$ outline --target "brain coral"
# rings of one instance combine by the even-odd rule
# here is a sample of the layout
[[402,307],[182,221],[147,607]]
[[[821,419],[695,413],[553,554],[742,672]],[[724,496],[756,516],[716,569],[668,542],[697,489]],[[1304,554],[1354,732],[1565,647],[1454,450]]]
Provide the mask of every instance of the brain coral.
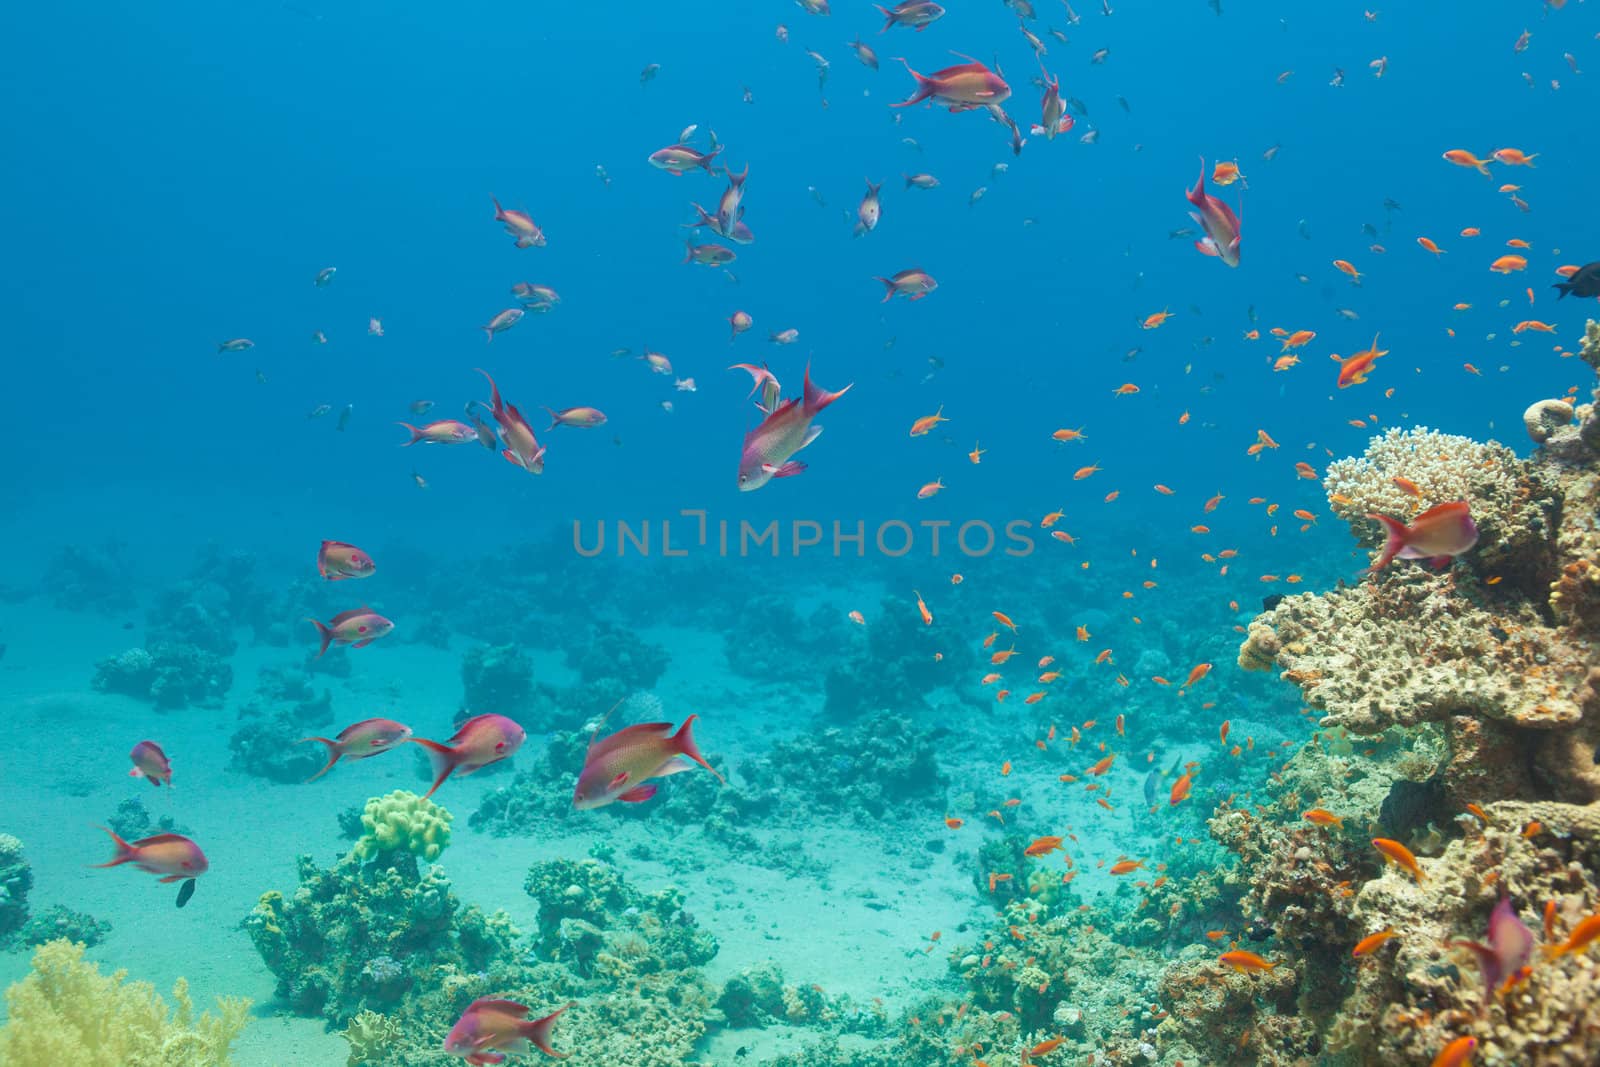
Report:
[[450,842],[450,827],[453,817],[447,809],[411,792],[397,790],[385,796],[368,799],[361,821],[365,831],[355,844],[353,853],[363,859],[373,859],[388,853],[407,852],[429,862],[436,861]]

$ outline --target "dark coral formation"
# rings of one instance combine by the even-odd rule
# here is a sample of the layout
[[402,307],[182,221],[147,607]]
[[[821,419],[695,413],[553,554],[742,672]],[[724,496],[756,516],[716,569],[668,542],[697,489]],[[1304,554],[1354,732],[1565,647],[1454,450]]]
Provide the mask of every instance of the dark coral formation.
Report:
[[92,685],[99,691],[123,694],[147,701],[162,709],[178,709],[191,706],[207,708],[220,708],[232,682],[232,668],[214,653],[192,645],[160,642],[145,648],[136,648],[97,663]]
[[914,603],[906,599],[887,598],[866,625],[858,628],[850,656],[829,669],[824,679],[825,713],[834,719],[849,719],[890,709],[906,710],[907,701],[926,708],[928,696],[958,678],[970,678],[978,662],[975,653],[966,644],[951,645],[935,630],[921,623]]
[[526,716],[534,697],[532,660],[516,645],[475,646],[464,655],[462,664],[463,708],[469,715],[494,713],[510,717],[527,726]]
[[31,866],[24,856],[22,842],[11,835],[0,833],[0,944],[6,943],[27,921],[29,914],[27,898],[33,883]]

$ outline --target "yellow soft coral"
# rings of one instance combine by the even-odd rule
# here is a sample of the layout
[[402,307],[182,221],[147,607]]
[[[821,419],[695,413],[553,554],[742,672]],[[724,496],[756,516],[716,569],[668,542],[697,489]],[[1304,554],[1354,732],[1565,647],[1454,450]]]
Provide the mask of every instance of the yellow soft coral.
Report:
[[208,1012],[195,1019],[186,981],[180,978],[172,991],[177,1011],[172,1011],[149,982],[127,981],[125,970],[104,976],[95,964],[83,962],[84,946],[64,939],[44,943],[34,953],[32,973],[6,990],[9,1021],[0,1031],[0,1064],[13,1067],[224,1067],[231,1063],[230,1047],[249,1020],[250,1000],[226,996],[218,999],[216,1016]]

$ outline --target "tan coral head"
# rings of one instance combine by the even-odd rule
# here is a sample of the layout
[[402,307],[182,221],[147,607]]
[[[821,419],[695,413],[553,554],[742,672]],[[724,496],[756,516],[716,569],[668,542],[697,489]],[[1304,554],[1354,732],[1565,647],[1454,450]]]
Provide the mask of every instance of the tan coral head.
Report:
[[1551,399],[1536,402],[1526,409],[1523,416],[1525,426],[1530,439],[1536,443],[1543,444],[1560,428],[1571,424],[1574,417],[1574,407],[1565,400]]

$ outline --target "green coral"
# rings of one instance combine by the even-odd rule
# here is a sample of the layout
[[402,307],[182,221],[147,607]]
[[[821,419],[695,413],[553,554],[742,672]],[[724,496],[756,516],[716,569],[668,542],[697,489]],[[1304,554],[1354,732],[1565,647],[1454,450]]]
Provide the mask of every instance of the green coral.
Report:
[[385,796],[369,799],[361,819],[364,832],[354,845],[353,854],[365,860],[374,860],[397,853],[410,853],[429,863],[436,861],[450,842],[452,815],[448,810],[426,798],[404,790],[397,790]]
[[0,1062],[12,1067],[54,1067],[68,1063],[78,1067],[224,1067],[232,1062],[229,1049],[249,1020],[250,1000],[226,996],[217,1000],[217,1014],[206,1012],[195,1018],[185,979],[179,978],[173,989],[174,1011],[148,982],[126,980],[126,971],[103,975],[96,964],[83,962],[84,945],[57,939],[40,946],[33,956],[33,971],[6,991],[9,1021],[0,1031]]

